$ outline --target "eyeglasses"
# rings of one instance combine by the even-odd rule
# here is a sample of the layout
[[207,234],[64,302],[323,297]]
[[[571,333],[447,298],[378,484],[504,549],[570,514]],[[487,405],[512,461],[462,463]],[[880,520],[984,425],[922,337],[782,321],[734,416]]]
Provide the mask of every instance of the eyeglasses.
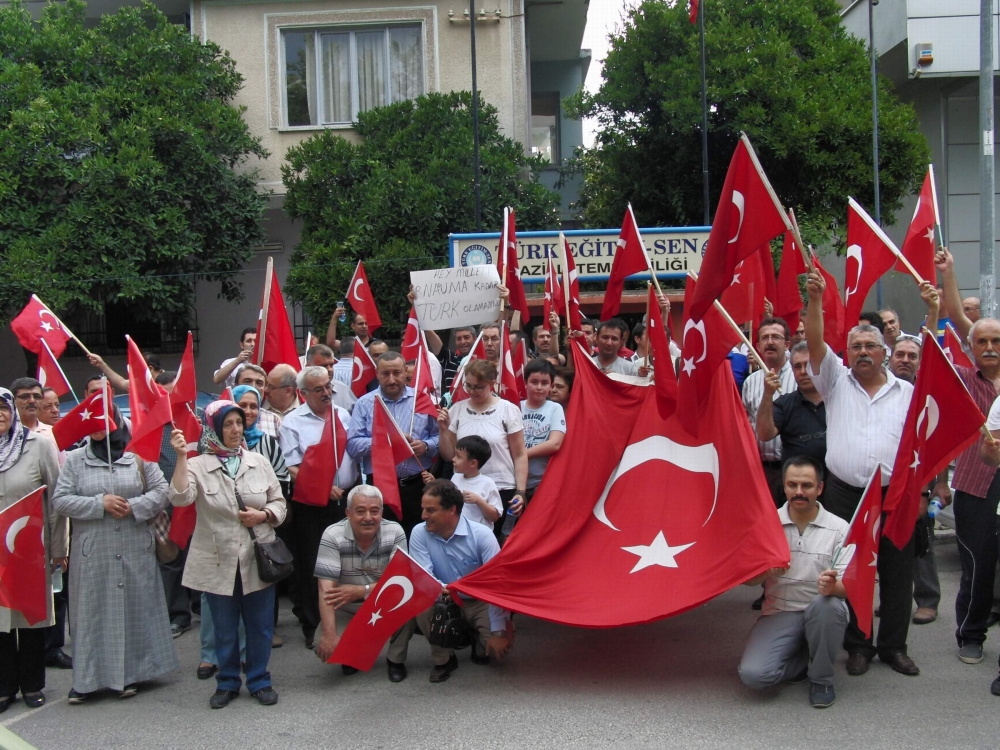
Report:
[[15,396],[16,399],[20,401],[30,401],[34,400],[41,401],[45,397],[41,394],[31,393],[22,393]]
[[866,344],[857,343],[850,346],[850,350],[855,353],[859,353],[863,351],[868,352],[875,352],[880,350],[884,347],[877,343],[864,343]]
[[492,337],[488,336],[483,336],[481,340],[484,344],[488,343],[492,344],[495,343],[499,343],[501,339],[499,336]]
[[490,387],[491,384],[487,383],[475,385],[470,384],[467,380],[463,384],[464,389],[468,392],[477,392],[485,390]]
[[785,341],[787,340],[785,336],[780,334],[768,334],[757,337],[760,342],[774,341]]
[[332,384],[328,384],[316,387],[311,389],[301,389],[305,392],[312,393],[316,395],[322,395],[325,393],[332,393],[333,389]]

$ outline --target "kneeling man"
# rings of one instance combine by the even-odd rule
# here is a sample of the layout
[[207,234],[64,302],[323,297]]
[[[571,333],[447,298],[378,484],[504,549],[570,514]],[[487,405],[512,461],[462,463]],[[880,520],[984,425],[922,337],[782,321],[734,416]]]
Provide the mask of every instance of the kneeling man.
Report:
[[[407,552],[407,541],[402,526],[395,522],[383,519],[383,499],[380,490],[370,485],[357,485],[348,494],[345,519],[331,525],[323,532],[317,555],[314,574],[319,583],[319,606],[321,621],[321,633],[315,652],[325,663],[336,647],[342,632],[381,577],[397,546]],[[408,643],[415,625],[412,620],[392,635],[387,654],[389,680],[400,683],[407,675],[405,664]],[[344,675],[356,674],[357,669],[342,664]]]
[[[812,457],[798,456],[784,461],[783,484],[787,502],[777,511],[790,548],[790,567],[773,569],[747,582],[748,587],[764,584],[765,597],[761,616],[753,628],[739,667],[741,680],[749,687],[761,689],[783,682],[801,682],[808,678],[811,683],[810,702],[816,708],[826,708],[834,702],[834,662],[841,648],[849,617],[844,588],[832,563],[835,552],[843,545],[849,526],[845,521],[825,510],[817,500],[823,489],[822,468]],[[836,567],[845,568],[848,560],[841,560]]]

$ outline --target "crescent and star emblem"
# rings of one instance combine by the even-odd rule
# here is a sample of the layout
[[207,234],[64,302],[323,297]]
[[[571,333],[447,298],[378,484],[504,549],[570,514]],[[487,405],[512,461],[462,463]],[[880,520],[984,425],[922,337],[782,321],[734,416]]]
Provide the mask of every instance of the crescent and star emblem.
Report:
[[[376,597],[374,603],[376,606],[382,594],[388,589],[393,586],[399,586],[403,593],[401,600],[393,607],[388,611],[391,612],[397,610],[405,604],[412,598],[414,591],[412,582],[407,577],[398,575],[390,578],[386,582],[380,589]],[[374,626],[382,617],[380,609],[373,612],[369,624]]]
[[16,538],[20,531],[26,527],[30,520],[29,516],[22,516],[13,522],[7,532],[5,542],[10,553],[13,554],[15,550],[15,546]]
[[359,294],[359,287],[364,284],[364,280],[359,278],[355,282],[352,291],[353,296],[359,301],[363,302],[367,301]]
[[732,202],[736,207],[739,212],[740,217],[736,232],[732,239],[728,240],[728,244],[732,244],[738,241],[744,219],[745,203],[745,199],[742,193],[734,189],[732,196]]
[[862,274],[863,264],[862,249],[860,245],[855,244],[849,247],[847,253],[847,259],[854,258],[857,263],[857,272],[855,276],[853,290],[849,284],[846,284],[845,297],[845,305],[852,294],[857,294],[860,284],[860,279]]
[[[924,445],[934,432],[939,422],[940,414],[939,408],[937,402],[931,395],[927,395],[925,403],[918,416],[916,426],[916,435],[919,442],[921,427],[926,421],[926,431],[923,438]],[[916,469],[920,464],[919,450],[914,450],[913,462],[909,468]]]
[[695,330],[700,334],[702,341],[702,351],[699,358],[684,358],[682,371],[689,376],[700,362],[704,361],[707,356],[707,336],[705,328],[704,320],[700,320],[696,323],[690,319],[686,322],[682,338],[682,347],[686,347],[686,336],[689,330]]

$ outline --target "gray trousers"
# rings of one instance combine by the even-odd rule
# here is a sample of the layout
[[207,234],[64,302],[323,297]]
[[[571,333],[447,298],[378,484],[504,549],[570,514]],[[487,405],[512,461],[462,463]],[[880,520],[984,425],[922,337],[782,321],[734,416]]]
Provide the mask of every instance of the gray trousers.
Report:
[[826,685],[833,685],[835,659],[840,651],[849,618],[848,607],[844,601],[835,597],[817,596],[803,612],[780,612],[760,617],[754,625],[744,651],[739,668],[741,680],[747,686],[756,689],[770,687],[793,678],[808,667],[808,677],[811,682]]
[[914,585],[913,598],[918,608],[926,608],[937,610],[940,602],[941,595],[934,546],[934,521],[925,515],[920,520],[928,529],[930,545],[925,557],[914,557]]
[[[463,599],[462,614],[463,618],[471,627],[477,631],[479,647],[478,653],[484,653],[486,644],[490,636],[491,628],[488,603],[479,600]],[[454,653],[454,651],[436,646],[431,646],[432,663],[436,666],[446,665]],[[429,633],[433,609],[432,607],[422,613],[417,615],[415,619],[416,623],[424,634]]]

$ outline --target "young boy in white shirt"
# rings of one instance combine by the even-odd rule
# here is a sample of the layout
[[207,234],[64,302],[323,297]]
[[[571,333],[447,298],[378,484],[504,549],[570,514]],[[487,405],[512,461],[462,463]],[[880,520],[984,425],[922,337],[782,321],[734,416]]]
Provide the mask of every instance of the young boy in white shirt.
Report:
[[[492,452],[486,440],[475,434],[460,439],[456,443],[454,461],[454,475],[451,480],[462,493],[465,503],[462,514],[468,521],[482,524],[492,529],[503,510],[499,492],[493,479],[480,473],[481,467],[490,459]],[[424,472],[425,483],[429,474]]]
[[566,433],[565,415],[561,405],[549,399],[556,372],[549,362],[541,359],[533,359],[524,368],[527,399],[521,402],[522,421],[529,465],[527,488],[527,500],[531,499],[541,480],[550,458],[559,451]]

